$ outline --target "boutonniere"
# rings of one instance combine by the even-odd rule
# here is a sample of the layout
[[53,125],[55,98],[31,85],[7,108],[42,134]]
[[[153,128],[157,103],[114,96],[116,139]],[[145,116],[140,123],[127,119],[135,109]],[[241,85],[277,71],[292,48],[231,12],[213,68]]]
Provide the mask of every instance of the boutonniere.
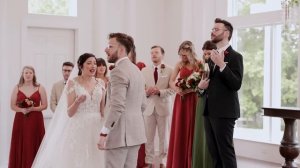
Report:
[[113,70],[115,67],[115,65],[110,65],[109,68],[109,70]]
[[161,70],[161,74],[165,68],[165,64],[161,64],[160,68]]
[[229,52],[225,50],[224,52],[224,56],[228,55],[229,53]]

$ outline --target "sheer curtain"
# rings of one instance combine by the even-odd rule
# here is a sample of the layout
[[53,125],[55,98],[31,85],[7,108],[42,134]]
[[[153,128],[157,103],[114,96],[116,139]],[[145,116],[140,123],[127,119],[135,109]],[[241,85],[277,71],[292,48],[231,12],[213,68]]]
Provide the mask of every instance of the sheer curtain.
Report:
[[7,95],[10,95],[9,89],[7,89],[8,81],[8,76],[7,67],[8,65],[6,60],[5,59],[6,55],[5,48],[5,36],[6,38],[5,30],[6,16],[5,18],[6,12],[6,0],[0,0],[0,21],[1,19],[0,26],[0,78],[1,79],[0,86],[0,138],[1,136],[0,145],[0,168],[6,168],[7,166],[8,155],[7,155],[9,148],[9,132],[8,128],[10,124],[9,123],[11,116],[9,109],[9,103],[10,97]]
[[[186,0],[181,2],[182,4],[182,39],[185,40],[187,39],[192,41],[196,47],[196,51],[198,55],[199,59],[202,52],[202,46],[205,41],[210,39],[210,31],[214,23],[214,20],[216,16],[216,3],[219,3],[214,1],[198,0]],[[221,17],[225,17],[223,16],[218,16]]]
[[[117,0],[113,1],[101,0],[88,0],[83,2],[78,1],[78,17],[71,18],[77,27],[73,28],[77,31],[76,47],[76,57],[84,52],[92,52],[98,57],[106,58],[104,50],[107,45],[107,35],[112,32],[122,32],[130,34],[134,37],[137,49],[137,60],[145,62],[147,65],[151,65],[150,48],[154,45],[162,45],[167,53],[164,59],[165,63],[173,66],[178,60],[177,50],[180,43],[184,40],[191,40],[195,44],[198,56],[200,55],[203,42],[209,39],[216,11],[216,4],[215,0],[211,1],[199,0],[188,0],[184,1],[178,0],[153,0],[149,1],[145,0]],[[10,101],[11,91],[18,81],[22,65],[20,58],[22,54],[21,48],[22,36],[20,29],[24,29],[22,23],[27,21],[29,26],[33,26],[29,22],[34,20],[38,16],[31,16],[27,14],[27,1],[22,1],[21,6],[15,7],[15,4],[19,4],[19,0],[0,0],[0,80],[0,138],[0,166],[7,167],[7,163],[10,144],[11,132],[14,113],[10,108]],[[46,27],[56,27],[55,23],[47,23]],[[45,15],[45,19],[53,18]],[[49,99],[50,93],[47,93]],[[33,65],[39,63],[35,62]]]

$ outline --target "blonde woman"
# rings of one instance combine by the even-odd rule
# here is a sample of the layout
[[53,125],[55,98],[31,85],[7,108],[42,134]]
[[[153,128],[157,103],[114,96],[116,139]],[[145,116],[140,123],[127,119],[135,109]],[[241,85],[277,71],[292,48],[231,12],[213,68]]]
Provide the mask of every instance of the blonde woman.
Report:
[[30,66],[25,66],[22,71],[22,74],[19,81],[18,85],[14,89],[11,98],[11,109],[16,112],[14,120],[12,133],[10,153],[9,160],[8,168],[30,168],[32,164],[41,143],[45,132],[43,116],[42,111],[47,108],[47,98],[45,90],[43,86],[37,82],[34,68]]
[[192,159],[192,151],[194,128],[195,116],[197,97],[196,92],[192,89],[184,89],[178,85],[178,79],[185,79],[195,71],[198,69],[196,56],[194,46],[191,41],[185,41],[179,46],[178,53],[180,57],[180,61],[176,65],[172,74],[170,82],[171,87],[177,92],[174,103],[173,114],[169,146],[167,164],[167,168],[190,168]]

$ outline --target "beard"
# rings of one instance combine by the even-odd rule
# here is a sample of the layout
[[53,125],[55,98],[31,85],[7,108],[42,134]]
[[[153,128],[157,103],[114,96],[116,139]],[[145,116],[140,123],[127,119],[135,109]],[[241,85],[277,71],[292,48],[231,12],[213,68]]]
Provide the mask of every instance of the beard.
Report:
[[214,37],[213,36],[212,34],[211,36],[211,41],[216,44],[217,43],[218,43],[223,40],[223,33]]
[[118,59],[117,51],[116,51],[110,55],[108,55],[108,62],[111,63],[115,63]]

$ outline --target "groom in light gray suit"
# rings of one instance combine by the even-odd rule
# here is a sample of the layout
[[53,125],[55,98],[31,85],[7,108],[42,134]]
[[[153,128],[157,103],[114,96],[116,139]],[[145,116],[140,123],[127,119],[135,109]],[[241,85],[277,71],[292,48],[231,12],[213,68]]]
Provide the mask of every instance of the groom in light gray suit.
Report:
[[131,62],[127,56],[134,44],[132,37],[122,33],[111,33],[109,36],[109,46],[104,50],[107,54],[109,63],[114,63],[115,67],[111,72],[110,82],[108,87],[108,91],[110,99],[110,108],[103,127],[100,134],[100,138],[98,144],[98,149],[105,149],[105,168],[135,168],[137,163],[138,152],[140,145],[146,142],[145,129],[144,125],[143,112],[145,108],[146,97],[145,92],[145,84],[144,79],[139,69]]

